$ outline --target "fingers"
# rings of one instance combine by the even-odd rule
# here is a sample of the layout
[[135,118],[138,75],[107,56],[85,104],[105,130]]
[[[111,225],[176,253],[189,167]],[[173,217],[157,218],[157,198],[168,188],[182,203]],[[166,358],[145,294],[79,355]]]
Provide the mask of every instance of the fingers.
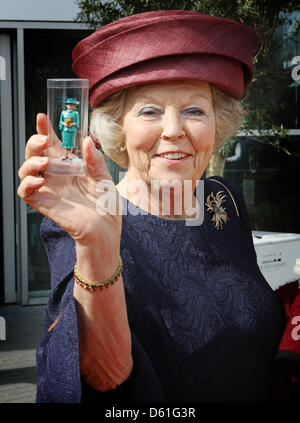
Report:
[[104,156],[100,151],[96,149],[93,141],[90,137],[86,137],[83,141],[82,146],[82,153],[88,170],[88,174],[93,177],[97,179],[101,178],[111,179],[111,176],[107,168],[105,161]]
[[36,156],[40,156],[44,153],[48,146],[48,139],[46,135],[33,135],[28,141],[26,145],[25,152],[25,156],[26,160],[27,160],[32,157]]
[[18,174],[19,174],[20,179],[24,179],[27,176],[37,176],[46,170],[46,168],[49,162],[49,158],[47,157],[38,157],[34,156],[25,161],[24,163],[19,170]]
[[61,147],[61,142],[58,137],[53,127],[52,123],[46,114],[40,113],[38,113],[36,119],[36,129],[38,134],[43,136],[48,135],[49,140],[48,145],[48,152],[47,150],[48,155],[50,155],[54,157],[60,157],[63,153],[63,151]]
[[42,113],[38,113],[36,120],[36,129],[38,134],[31,137],[28,141],[26,145],[25,152],[25,157],[27,161],[31,157],[36,156],[40,156],[44,153],[48,146],[48,141],[47,137],[48,131],[48,123],[47,116]]
[[41,135],[48,135],[48,122],[47,115],[46,115],[42,113],[38,113],[36,119],[36,129],[38,134]]
[[37,190],[43,186],[45,182],[44,178],[38,177],[46,168],[49,162],[49,157],[41,157],[48,147],[48,136],[47,138],[48,129],[47,116],[41,113],[37,115],[36,126],[38,134],[32,136],[27,142],[25,152],[25,161],[19,170],[19,176],[22,181],[17,192],[20,197],[27,202],[28,198]]
[[17,192],[20,198],[28,202],[28,198],[35,192],[44,185],[45,181],[44,178],[38,178],[30,175],[25,177],[19,186],[18,190]]

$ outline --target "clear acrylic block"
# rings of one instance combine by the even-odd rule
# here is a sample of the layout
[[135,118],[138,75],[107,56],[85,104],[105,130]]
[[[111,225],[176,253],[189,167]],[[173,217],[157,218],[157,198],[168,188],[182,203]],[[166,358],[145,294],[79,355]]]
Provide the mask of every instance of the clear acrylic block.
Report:
[[88,113],[89,81],[86,79],[47,79],[47,105],[48,127],[49,145],[47,153],[50,159],[47,169],[48,173],[56,175],[69,175],[74,176],[86,174],[86,166],[81,154],[81,150],[82,140],[88,135]]

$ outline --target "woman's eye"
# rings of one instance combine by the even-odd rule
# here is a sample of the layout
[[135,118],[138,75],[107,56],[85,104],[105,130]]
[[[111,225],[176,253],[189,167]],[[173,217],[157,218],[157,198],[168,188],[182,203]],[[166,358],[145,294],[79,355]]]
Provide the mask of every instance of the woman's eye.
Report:
[[196,117],[206,116],[206,113],[200,108],[196,107],[192,107],[184,110],[184,114],[191,116]]
[[150,118],[158,117],[160,115],[160,111],[158,109],[151,107],[144,107],[139,111],[138,116],[142,116]]

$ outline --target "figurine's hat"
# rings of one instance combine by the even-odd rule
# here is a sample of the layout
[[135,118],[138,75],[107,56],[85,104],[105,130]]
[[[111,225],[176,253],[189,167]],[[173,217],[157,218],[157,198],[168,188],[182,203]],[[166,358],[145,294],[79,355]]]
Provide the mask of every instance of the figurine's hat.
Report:
[[96,107],[104,100],[112,94],[122,89],[136,85],[161,81],[176,80],[199,80],[209,82],[236,99],[240,99],[243,93],[244,87],[249,84],[253,76],[252,59],[260,44],[259,36],[249,27],[235,21],[201,13],[179,10],[169,10],[148,12],[129,16],[113,22],[101,28],[77,44],[73,51],[73,69],[79,78],[87,78],[90,82],[90,103],[92,107]]
[[76,105],[78,103],[75,99],[71,98],[67,98],[65,102],[65,104],[75,104]]

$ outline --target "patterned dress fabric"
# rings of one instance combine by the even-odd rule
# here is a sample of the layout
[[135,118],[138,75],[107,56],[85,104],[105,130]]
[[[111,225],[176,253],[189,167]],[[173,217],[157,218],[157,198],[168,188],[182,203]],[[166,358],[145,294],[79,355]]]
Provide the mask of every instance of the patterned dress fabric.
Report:
[[[74,149],[76,146],[76,134],[77,130],[79,127],[79,115],[78,111],[76,111],[72,110],[72,111],[65,110],[61,112],[61,113],[59,125],[59,128],[62,132],[62,147],[65,148],[70,149]],[[76,126],[65,126],[64,127],[63,122],[67,122],[65,121],[68,120],[72,123],[76,123]]]
[[[197,403],[218,402],[271,402],[275,400],[275,359],[283,331],[282,309],[274,293],[262,275],[258,267],[245,205],[238,188],[221,177],[204,180],[204,197],[221,192],[226,197],[222,205],[229,218],[223,225],[223,229],[216,229],[212,219],[212,214],[205,210],[203,223],[199,226],[187,226],[183,220],[169,220],[145,213],[131,203],[124,201],[129,207],[128,213],[123,216],[121,254],[124,264],[123,275],[132,340],[134,367],[132,374],[122,385],[113,391],[102,393],[89,388],[81,379],[79,365],[79,351],[75,304],[73,297],[73,269],[76,259],[74,242],[66,233],[49,219],[44,219],[40,230],[47,250],[51,274],[52,290],[45,316],[45,333],[37,351],[37,363],[38,375],[37,402],[91,402],[113,400],[140,402],[193,402]],[[59,315],[58,322],[52,330],[47,330]]]

